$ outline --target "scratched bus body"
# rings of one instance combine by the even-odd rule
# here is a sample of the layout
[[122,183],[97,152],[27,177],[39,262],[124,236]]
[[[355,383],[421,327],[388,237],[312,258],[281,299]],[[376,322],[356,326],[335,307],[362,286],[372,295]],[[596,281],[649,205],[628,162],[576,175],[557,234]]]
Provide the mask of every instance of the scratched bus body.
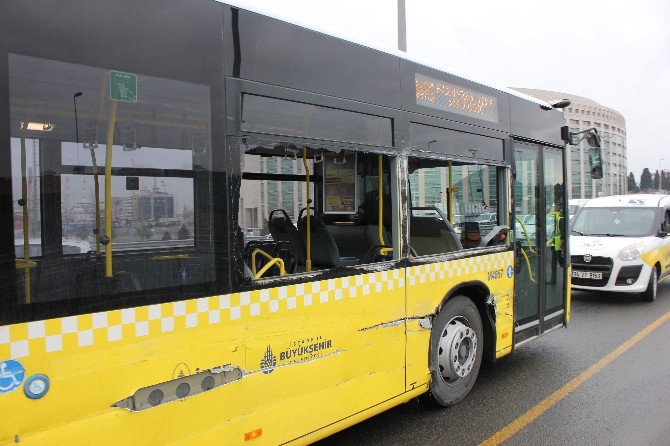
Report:
[[[565,151],[560,134],[561,112],[522,94],[463,77],[397,52],[375,48],[255,12],[212,1],[30,1],[9,0],[0,5],[0,322],[1,406],[0,441],[33,444],[275,444],[312,442],[428,391],[444,407],[459,402],[473,387],[482,361],[494,362],[524,342],[567,324],[569,317],[569,270],[566,235]],[[518,215],[536,217],[532,237]]]

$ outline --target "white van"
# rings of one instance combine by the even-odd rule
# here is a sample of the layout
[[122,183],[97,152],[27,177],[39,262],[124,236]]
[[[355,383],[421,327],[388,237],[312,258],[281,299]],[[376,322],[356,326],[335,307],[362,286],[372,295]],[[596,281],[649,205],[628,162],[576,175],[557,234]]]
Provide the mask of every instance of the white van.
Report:
[[670,277],[670,195],[624,195],[592,199],[584,203],[572,222],[570,243],[572,270],[572,289],[635,293],[641,293],[644,299],[651,301],[655,300],[657,291],[657,283]]

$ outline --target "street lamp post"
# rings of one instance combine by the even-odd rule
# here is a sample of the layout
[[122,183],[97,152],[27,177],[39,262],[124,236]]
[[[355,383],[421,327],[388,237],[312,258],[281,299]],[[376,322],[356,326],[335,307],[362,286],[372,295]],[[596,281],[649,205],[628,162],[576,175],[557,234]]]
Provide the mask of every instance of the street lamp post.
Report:
[[405,0],[398,0],[398,48],[400,51],[407,52],[406,26]]

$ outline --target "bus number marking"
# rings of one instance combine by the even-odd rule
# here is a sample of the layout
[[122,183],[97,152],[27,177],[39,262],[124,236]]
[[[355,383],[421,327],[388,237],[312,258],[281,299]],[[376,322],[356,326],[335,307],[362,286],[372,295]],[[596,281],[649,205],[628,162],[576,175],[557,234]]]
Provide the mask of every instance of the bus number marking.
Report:
[[486,274],[488,274],[488,281],[494,280],[502,278],[503,274],[503,269],[499,269],[497,270],[490,271]]

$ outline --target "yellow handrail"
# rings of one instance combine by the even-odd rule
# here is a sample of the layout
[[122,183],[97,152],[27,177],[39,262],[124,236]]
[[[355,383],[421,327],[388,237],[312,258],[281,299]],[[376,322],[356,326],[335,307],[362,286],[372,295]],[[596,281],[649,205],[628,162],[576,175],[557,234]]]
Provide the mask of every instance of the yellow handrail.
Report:
[[154,260],[160,260],[158,261],[165,260],[174,260],[181,259],[190,258],[190,254],[178,254],[176,255],[158,255],[151,258]]
[[[21,170],[22,178],[21,182],[22,188],[22,213],[23,221],[24,261],[27,266],[30,262],[29,225],[28,202],[26,164],[26,154],[25,137],[21,137],[20,141],[21,145]],[[31,289],[30,268],[25,268],[24,277],[24,283],[25,303],[29,304],[31,300]]]
[[106,141],[105,187],[105,235],[107,239],[107,243],[105,246],[105,277],[113,277],[112,258],[112,190],[111,179],[113,140],[117,107],[117,101],[112,101],[108,122]]
[[273,260],[273,257],[261,249],[259,248],[252,252],[251,259],[252,266],[251,264],[253,274],[256,275],[256,255],[259,254],[263,255],[263,256],[269,260]]
[[532,271],[529,258],[523,248],[521,248],[521,252],[526,262],[528,268],[530,279],[533,283],[536,283]]
[[306,174],[306,243],[306,261],[305,268],[306,272],[311,272],[311,213],[310,206],[311,202],[310,191],[310,171],[308,166],[306,152],[307,148],[305,145],[303,148],[303,162]]
[[[520,220],[518,216],[515,216],[516,221],[520,224],[526,238],[530,252],[535,255],[538,253],[533,249],[528,232],[526,228],[524,223]],[[534,283],[536,283],[533,275],[531,266],[529,258],[524,249],[521,246],[521,252],[524,258],[528,268],[530,280]]]
[[[379,233],[378,233],[380,245],[385,245],[383,234],[383,157],[380,153],[378,156],[378,171],[379,177],[378,182],[379,210],[378,229]],[[386,255],[390,252],[394,252],[392,247],[386,247],[379,250],[380,255]]]
[[453,191],[452,168],[452,164],[451,160],[448,164],[448,182],[447,199],[447,203],[448,217],[449,223],[453,225],[453,206],[452,208],[453,200],[453,195],[452,197]]
[[535,255],[537,255],[537,252],[533,249],[528,232],[526,228],[524,223],[520,220],[518,216],[515,216],[516,221],[520,224],[526,238],[530,252]]
[[378,233],[380,245],[385,245],[383,234],[383,185],[383,177],[382,173],[383,161],[381,153],[378,157],[378,201],[379,205],[378,220]]
[[[284,261],[280,258],[274,258],[266,252],[259,248],[253,251],[251,256],[252,270],[255,279],[260,278],[269,268],[275,264],[279,264],[280,268],[280,276],[286,275]],[[261,270],[257,272],[256,263],[256,254],[260,254],[269,260],[269,261]]]
[[258,279],[262,277],[265,272],[271,267],[276,264],[279,264],[280,270],[280,276],[282,276],[286,274],[285,272],[285,268],[283,260],[279,258],[274,258],[266,264],[258,273],[254,275],[254,279]]
[[18,269],[25,269],[28,271],[29,269],[37,267],[38,265],[37,263],[29,260],[27,261],[24,259],[15,259],[15,268]]

